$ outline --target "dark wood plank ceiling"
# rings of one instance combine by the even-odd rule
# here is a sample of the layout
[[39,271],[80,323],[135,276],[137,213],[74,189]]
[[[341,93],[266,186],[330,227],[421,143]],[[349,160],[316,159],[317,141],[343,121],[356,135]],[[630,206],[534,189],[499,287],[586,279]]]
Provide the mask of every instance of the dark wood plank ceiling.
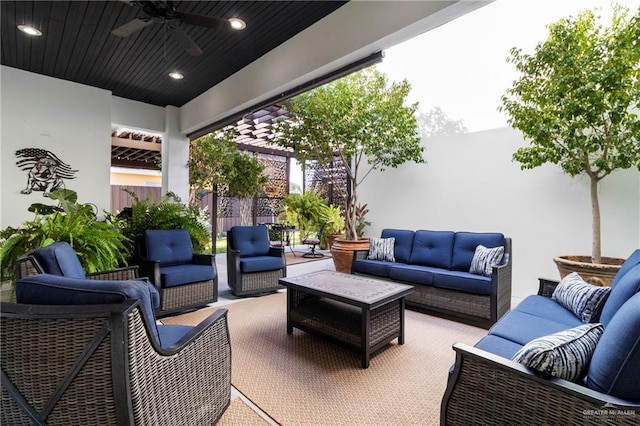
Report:
[[[221,18],[240,17],[248,24],[244,31],[232,31],[224,28],[215,29],[184,24],[180,26],[203,51],[201,56],[190,56],[166,33],[164,24],[154,23],[124,39],[111,34],[111,30],[135,18],[139,10],[122,1],[2,1],[0,5],[1,27],[1,64],[11,67],[108,90],[117,96],[160,106],[181,106],[268,52],[346,3],[346,1],[190,1],[174,2],[180,12]],[[18,24],[30,24],[44,32],[42,37],[30,37],[17,30]],[[185,79],[177,81],[168,77],[168,73],[177,69],[185,75]]]

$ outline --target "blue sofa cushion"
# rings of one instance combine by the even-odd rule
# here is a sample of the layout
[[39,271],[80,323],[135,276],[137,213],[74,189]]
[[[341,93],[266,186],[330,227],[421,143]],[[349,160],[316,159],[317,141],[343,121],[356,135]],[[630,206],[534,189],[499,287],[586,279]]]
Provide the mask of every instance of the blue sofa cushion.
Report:
[[571,311],[554,301],[549,297],[537,295],[530,295],[520,302],[513,310],[542,318],[549,318],[555,321],[566,325],[566,328],[570,328],[576,326],[579,320]]
[[610,288],[595,286],[585,282],[578,273],[574,272],[564,277],[556,287],[552,295],[552,299],[571,311],[585,323],[595,322],[599,318],[602,307],[610,292]]
[[640,290],[640,263],[630,269],[623,275],[619,279],[612,282],[610,295],[606,301],[601,313],[599,321],[603,323],[606,327],[609,322],[613,317],[621,306],[635,294]]
[[452,252],[452,261],[451,265],[448,269],[463,271],[470,271],[471,264],[477,245],[483,245],[484,247],[491,248],[505,245],[504,235],[500,233],[485,233],[463,232],[456,232]]
[[362,273],[381,277],[388,278],[390,273],[390,269],[393,264],[394,263],[381,261],[364,259],[360,259],[355,261],[354,268],[354,273]]
[[269,256],[253,256],[255,257],[240,258],[240,269],[242,273],[247,273],[268,271],[280,269],[284,267],[284,262],[281,257]]
[[546,375],[560,378],[571,381],[575,381],[584,377],[596,347],[604,329],[603,325],[599,323],[585,324],[553,334],[535,339],[524,346],[514,355],[513,360],[541,372]]
[[176,343],[185,335],[195,327],[190,326],[180,325],[167,324],[165,325],[157,325],[160,340],[162,348],[168,348]]
[[185,229],[174,229],[170,230],[145,230],[145,240],[147,259],[160,262],[160,266],[168,266],[189,263],[193,260],[193,249],[189,232]]
[[409,265],[398,263],[396,263],[391,266],[389,273],[389,279],[424,285],[433,285],[434,275],[442,269],[415,265]]
[[511,360],[513,357],[523,346],[510,340],[494,335],[488,334],[479,341],[474,347],[484,350],[488,352]]
[[634,267],[640,263],[640,249],[637,249],[627,258],[614,278],[609,287],[614,287],[619,280],[629,271]]
[[48,274],[38,274],[18,280],[16,284],[16,299],[18,303],[46,305],[79,305],[102,304],[118,304],[130,299],[140,300],[142,313],[147,326],[158,340],[159,338],[154,315],[149,287],[144,281],[130,280],[112,281],[71,278]]
[[395,262],[409,263],[414,236],[414,230],[384,229],[383,229],[381,234],[381,238],[395,238],[394,249]]
[[434,275],[433,284],[436,287],[467,292],[476,294],[487,295],[491,295],[491,287],[492,281],[491,277],[482,276],[468,272],[456,271],[447,271],[443,270]]
[[76,253],[67,242],[56,242],[47,246],[37,249],[33,254],[36,259],[43,269],[45,273],[73,278],[77,278],[84,279],[86,276],[79,259]]
[[418,230],[414,235],[413,244],[409,263],[415,265],[429,266],[446,269],[451,269],[452,257],[455,233],[450,231],[440,231]]
[[210,265],[188,264],[181,265],[177,265],[161,267],[160,269],[161,283],[162,287],[167,288],[187,284],[211,280],[215,277],[215,273],[214,268]]
[[270,243],[267,228],[264,226],[235,226],[230,229],[231,235],[232,249],[239,251],[240,257],[265,256],[269,254]]
[[618,311],[606,326],[604,332],[594,353],[588,370],[586,383],[589,388],[621,398],[640,402],[640,381],[638,375],[638,369],[640,365],[640,293],[630,298]]
[[571,328],[576,327],[583,324],[577,317],[573,316],[574,320],[572,324],[567,324],[545,317],[541,317],[529,314],[521,311],[514,310],[509,312],[489,330],[490,334],[524,345],[537,338],[555,333]]

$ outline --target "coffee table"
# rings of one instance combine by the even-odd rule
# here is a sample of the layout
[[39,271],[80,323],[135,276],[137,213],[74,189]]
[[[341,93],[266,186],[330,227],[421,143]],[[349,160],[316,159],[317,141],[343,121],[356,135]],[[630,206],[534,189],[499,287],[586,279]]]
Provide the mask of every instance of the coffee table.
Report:
[[329,338],[360,352],[362,368],[368,368],[371,354],[396,338],[399,345],[404,344],[404,298],[414,290],[412,286],[365,277],[329,271],[320,271],[304,275],[281,278],[278,282],[287,288],[287,333],[292,335],[294,327],[304,331]]

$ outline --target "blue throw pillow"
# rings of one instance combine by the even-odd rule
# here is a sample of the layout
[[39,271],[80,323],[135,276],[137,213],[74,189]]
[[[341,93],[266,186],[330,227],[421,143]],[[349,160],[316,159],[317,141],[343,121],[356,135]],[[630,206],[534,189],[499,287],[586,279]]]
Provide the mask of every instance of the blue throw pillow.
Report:
[[605,302],[611,290],[609,287],[603,287],[595,286],[585,282],[578,273],[573,272],[562,279],[552,294],[552,299],[572,312],[585,323],[589,323],[598,320]]
[[471,264],[470,270],[469,272],[486,276],[492,276],[492,267],[499,265],[502,260],[504,253],[504,247],[502,246],[492,248],[488,248],[482,245],[477,245]]
[[571,381],[575,381],[582,378],[586,372],[599,340],[605,328],[602,324],[585,324],[577,327],[535,339],[525,345],[513,356],[513,360],[550,376],[556,377]]
[[370,247],[367,259],[374,260],[380,260],[384,261],[395,262],[394,254],[394,250],[395,238],[380,238],[370,237],[369,240]]

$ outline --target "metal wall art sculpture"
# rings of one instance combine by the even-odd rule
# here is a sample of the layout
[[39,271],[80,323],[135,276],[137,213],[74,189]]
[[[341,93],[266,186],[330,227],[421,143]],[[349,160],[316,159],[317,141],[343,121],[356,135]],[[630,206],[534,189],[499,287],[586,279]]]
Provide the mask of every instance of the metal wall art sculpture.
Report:
[[35,191],[42,191],[43,195],[48,197],[50,192],[58,188],[65,188],[63,179],[75,179],[75,173],[79,170],[72,170],[70,166],[62,161],[54,154],[48,150],[36,148],[24,148],[16,151],[15,155],[20,159],[15,163],[21,170],[28,171],[27,187],[20,194],[29,194]]

